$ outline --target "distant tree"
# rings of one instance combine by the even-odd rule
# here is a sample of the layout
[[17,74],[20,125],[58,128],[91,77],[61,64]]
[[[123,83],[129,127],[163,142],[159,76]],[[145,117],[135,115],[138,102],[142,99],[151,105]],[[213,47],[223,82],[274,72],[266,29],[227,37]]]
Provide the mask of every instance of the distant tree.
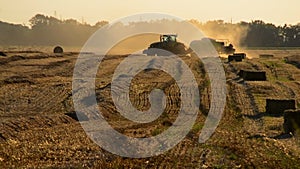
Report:
[[285,24],[281,29],[281,35],[283,39],[283,44],[284,46],[295,47],[300,45],[300,24],[294,25],[289,25],[289,26]]
[[77,20],[73,19],[66,19],[68,20],[64,20],[63,23],[63,24],[74,25],[75,26],[80,24]]
[[[54,45],[58,44],[69,45],[75,46],[73,45],[83,45],[89,36],[97,30],[96,28],[86,23],[83,24],[74,19],[60,20],[54,17],[50,16],[46,16],[41,14],[37,14],[29,20],[31,27],[33,40],[32,42],[33,44],[46,45]],[[99,22],[98,26],[106,24],[108,22],[103,21]]]
[[26,45],[30,40],[30,32],[31,34],[29,27],[23,25],[17,24],[12,24],[0,21],[0,45]]
[[243,43],[250,47],[275,47],[280,45],[281,43],[279,36],[279,28],[272,24],[268,23],[267,24],[260,20],[254,20],[256,21],[252,21],[249,25],[249,29],[247,33],[247,35]]
[[189,22],[195,26],[197,27],[201,27],[202,25],[202,23],[195,19],[192,19],[187,22]]
[[94,26],[98,28],[102,27],[110,23],[107,21],[98,21]]

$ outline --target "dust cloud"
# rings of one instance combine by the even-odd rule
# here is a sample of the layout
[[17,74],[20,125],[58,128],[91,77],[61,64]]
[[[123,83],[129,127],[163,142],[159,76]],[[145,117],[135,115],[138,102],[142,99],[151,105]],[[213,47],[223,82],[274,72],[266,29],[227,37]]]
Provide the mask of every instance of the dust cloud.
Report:
[[192,22],[192,24],[196,25],[204,34],[207,37],[219,40],[222,40],[228,43],[232,43],[238,52],[240,48],[241,50],[241,42],[246,38],[249,27],[246,25],[239,24],[225,23],[225,22],[221,20],[219,21],[209,21],[203,24],[203,23],[196,22]]

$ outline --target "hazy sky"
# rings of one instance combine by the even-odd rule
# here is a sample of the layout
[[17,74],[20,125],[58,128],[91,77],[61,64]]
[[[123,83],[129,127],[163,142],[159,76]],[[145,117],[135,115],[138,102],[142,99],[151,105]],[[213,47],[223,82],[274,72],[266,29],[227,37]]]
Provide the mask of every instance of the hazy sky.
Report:
[[286,23],[291,24],[295,24],[300,22],[300,0],[215,0],[132,0],[107,0],[103,1],[99,0],[0,0],[0,20],[13,23],[28,24],[28,20],[33,16],[38,13],[54,16],[56,10],[56,16],[63,19],[72,18],[82,21],[82,17],[87,22],[93,24],[100,20],[106,20],[111,21],[126,16],[138,13],[149,12],[161,12],[177,16],[186,19],[198,19],[199,21],[203,21],[221,19],[229,22],[232,18],[232,22],[249,21],[258,19],[273,23],[277,25]]

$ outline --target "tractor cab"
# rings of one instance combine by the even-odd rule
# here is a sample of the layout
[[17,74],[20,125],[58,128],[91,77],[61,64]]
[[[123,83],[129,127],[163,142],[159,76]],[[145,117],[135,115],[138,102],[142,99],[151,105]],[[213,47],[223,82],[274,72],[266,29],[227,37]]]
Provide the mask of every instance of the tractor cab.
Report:
[[160,42],[177,42],[177,35],[175,34],[163,34],[165,35],[160,35]]
[[149,45],[148,49],[144,50],[143,53],[144,54],[151,56],[159,55],[162,56],[168,56],[174,54],[185,54],[188,52],[184,44],[180,42],[177,42],[177,34],[161,34],[160,36],[160,40],[159,42],[155,42]]

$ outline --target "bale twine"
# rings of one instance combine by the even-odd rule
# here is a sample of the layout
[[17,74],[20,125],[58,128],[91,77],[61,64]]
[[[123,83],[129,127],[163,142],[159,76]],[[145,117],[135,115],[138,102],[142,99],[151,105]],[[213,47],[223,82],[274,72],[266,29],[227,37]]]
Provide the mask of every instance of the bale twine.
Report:
[[55,53],[63,53],[63,48],[59,46],[56,46],[53,51]]

